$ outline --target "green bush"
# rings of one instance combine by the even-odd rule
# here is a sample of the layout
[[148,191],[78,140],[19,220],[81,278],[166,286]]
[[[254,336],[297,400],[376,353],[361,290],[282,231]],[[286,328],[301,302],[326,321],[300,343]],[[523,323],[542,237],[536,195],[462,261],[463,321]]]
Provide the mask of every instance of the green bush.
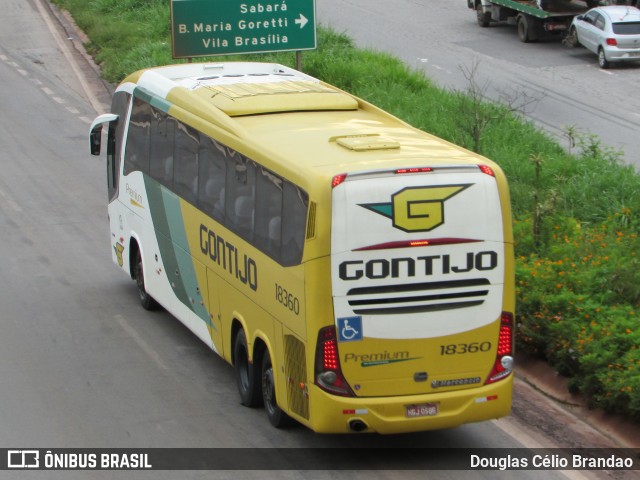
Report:
[[[640,300],[640,271],[637,253],[640,249],[637,224],[629,221],[629,209],[623,211],[595,225],[586,225],[565,217],[559,217],[553,228],[547,252],[543,255],[533,253],[518,257],[516,267],[519,328],[518,343],[520,348],[532,354],[546,358],[560,373],[569,377],[572,390],[582,392],[588,396],[592,405],[622,413],[640,421],[638,394],[640,387],[640,317],[637,311]],[[532,242],[529,235],[531,219],[525,218],[515,222],[516,235],[531,247]]]

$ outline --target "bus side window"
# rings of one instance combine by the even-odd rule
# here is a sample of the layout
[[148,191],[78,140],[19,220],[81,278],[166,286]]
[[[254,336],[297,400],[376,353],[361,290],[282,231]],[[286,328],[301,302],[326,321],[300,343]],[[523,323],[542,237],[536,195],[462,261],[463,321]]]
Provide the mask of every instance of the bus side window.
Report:
[[176,121],[159,110],[152,109],[151,132],[150,161],[149,173],[151,177],[169,189],[173,189],[173,179],[174,149]]
[[222,222],[224,221],[224,201],[226,174],[226,165],[224,157],[224,147],[208,137],[203,137],[199,148],[198,203],[199,208],[215,219]]
[[281,263],[286,266],[296,265],[301,262],[302,257],[304,240],[306,228],[308,201],[308,197],[305,192],[289,182],[285,182],[282,221],[282,248]]
[[255,196],[256,168],[254,163],[236,152],[231,153],[227,161],[227,179],[225,187],[225,216],[227,225],[247,240],[253,241],[253,226],[255,215]]
[[109,201],[112,201],[118,195],[118,188],[121,157],[126,121],[130,100],[130,95],[125,92],[116,92],[113,97],[111,111],[118,115],[118,120],[110,124],[108,133],[107,156],[107,165],[108,193]]
[[280,177],[261,167],[257,176],[256,189],[255,241],[254,242],[256,247],[265,252],[272,257],[278,259],[280,258],[283,190],[283,181]]
[[149,104],[138,98],[134,98],[127,138],[125,153],[124,176],[134,171],[140,171],[147,174],[149,170],[149,147],[150,139],[151,107]]
[[197,204],[198,172],[198,156],[200,140],[199,132],[181,123],[178,123],[175,137],[174,172],[174,190],[176,194],[192,204]]
[[108,199],[110,201],[117,195],[117,166],[116,147],[117,143],[116,138],[116,134],[119,125],[125,123],[119,118],[117,121],[110,122],[108,131],[107,152],[107,177]]

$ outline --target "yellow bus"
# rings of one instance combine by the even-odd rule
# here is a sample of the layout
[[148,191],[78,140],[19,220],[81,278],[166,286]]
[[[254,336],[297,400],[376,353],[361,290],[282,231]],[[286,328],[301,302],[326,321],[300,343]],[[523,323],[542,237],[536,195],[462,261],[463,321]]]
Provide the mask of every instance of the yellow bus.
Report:
[[100,155],[102,126],[107,126],[108,210],[113,261],[136,281],[143,308],[164,307],[234,367],[241,403],[250,407],[264,406],[270,423],[283,428],[294,420],[319,433],[377,432],[382,434],[446,428],[508,415],[511,409],[514,330],[514,268],[510,202],[505,175],[495,163],[417,129],[364,101],[305,74],[278,64],[231,62],[215,64],[186,64],[142,70],[127,77],[115,90],[111,112],[95,118],[90,131],[91,154]]

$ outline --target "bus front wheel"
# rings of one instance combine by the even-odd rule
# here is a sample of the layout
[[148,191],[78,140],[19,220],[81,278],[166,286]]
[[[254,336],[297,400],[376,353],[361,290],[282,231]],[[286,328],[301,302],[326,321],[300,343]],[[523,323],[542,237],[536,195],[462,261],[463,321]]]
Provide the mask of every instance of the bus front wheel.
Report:
[[291,418],[283,412],[277,404],[275,388],[275,381],[272,363],[270,358],[269,351],[265,350],[262,363],[262,372],[261,379],[263,400],[266,413],[271,424],[277,428],[286,428],[292,424]]
[[141,252],[140,252],[139,248],[136,253],[136,262],[134,268],[134,279],[136,282],[138,289],[139,299],[143,308],[150,311],[158,309],[159,305],[153,297],[146,291],[144,277],[144,270]]
[[248,348],[245,331],[241,327],[235,338],[233,354],[236,381],[241,400],[241,404],[248,407],[254,407],[262,405],[262,397],[260,389],[260,380],[259,369],[249,362],[248,355]]

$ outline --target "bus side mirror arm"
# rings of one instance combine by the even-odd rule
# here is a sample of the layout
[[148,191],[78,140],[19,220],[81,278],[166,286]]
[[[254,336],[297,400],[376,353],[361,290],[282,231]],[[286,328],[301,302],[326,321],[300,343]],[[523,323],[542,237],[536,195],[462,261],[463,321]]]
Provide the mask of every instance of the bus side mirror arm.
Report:
[[92,123],[90,130],[90,151],[92,155],[100,155],[101,147],[101,136],[103,124],[118,120],[118,115],[114,114],[104,114],[97,117]]

